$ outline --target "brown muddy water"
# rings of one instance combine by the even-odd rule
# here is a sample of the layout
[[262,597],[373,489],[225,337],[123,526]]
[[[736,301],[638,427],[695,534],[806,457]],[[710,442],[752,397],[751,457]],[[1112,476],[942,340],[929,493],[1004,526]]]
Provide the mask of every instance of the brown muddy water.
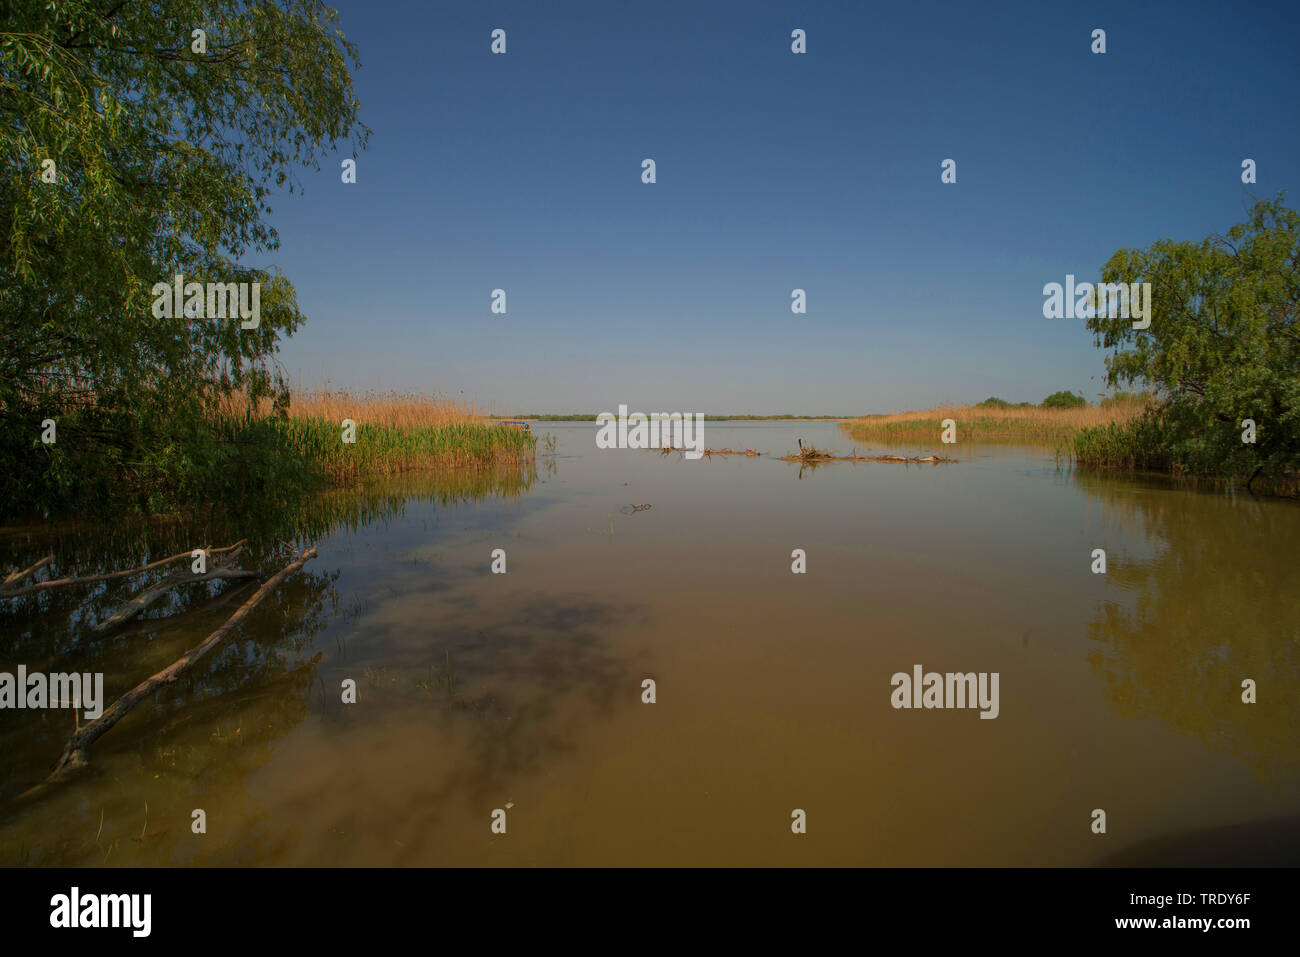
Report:
[[[70,710],[0,712],[0,861],[7,865],[1041,865],[1300,863],[1300,508],[1295,503],[1063,471],[1047,449],[956,446],[956,464],[831,463],[810,469],[775,460],[804,442],[846,453],[852,445],[832,423],[707,423],[706,444],[769,454],[696,461],[651,452],[596,449],[594,423],[536,425],[559,440],[534,477],[487,483],[412,476],[368,494],[333,495],[298,533],[318,543],[320,556],[258,607],[230,645],[112,729],[92,748],[92,770],[32,803],[7,800],[43,778],[74,726]],[[198,642],[256,587],[227,582],[177,599],[178,618],[139,622],[96,642],[86,628],[126,593],[100,588],[0,611],[0,671],[103,671],[109,701]],[[999,674],[998,717],[982,720],[978,709],[894,709],[892,676],[923,670]],[[54,544],[60,563],[121,568],[144,558],[105,533],[67,536]],[[50,549],[30,535],[0,538],[6,568]],[[507,574],[490,573],[495,548],[506,550]],[[1091,573],[1095,547],[1107,550],[1107,573]],[[1258,703],[1242,703],[1242,680],[1256,681]],[[791,573],[793,549],[806,551],[806,574]],[[341,683],[356,680],[358,702],[342,703]],[[208,832],[192,833],[193,809],[204,809]],[[793,810],[806,812],[806,834],[791,833]],[[656,681],[656,703],[642,703],[644,679]],[[1106,811],[1106,833],[1093,833],[1094,808]],[[491,831],[495,810],[505,811],[506,834]]]

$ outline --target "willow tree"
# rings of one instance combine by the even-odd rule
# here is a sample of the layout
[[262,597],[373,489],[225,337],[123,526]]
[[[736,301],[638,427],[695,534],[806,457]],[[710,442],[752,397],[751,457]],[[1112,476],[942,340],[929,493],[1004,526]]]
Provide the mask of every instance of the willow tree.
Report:
[[[0,451],[0,507],[9,513],[91,499],[143,504],[206,493],[231,453],[214,432],[209,412],[225,394],[284,395],[284,382],[275,358],[279,343],[304,321],[290,281],[250,261],[279,245],[268,217],[275,192],[301,190],[300,173],[346,142],[362,148],[369,132],[360,121],[349,68],[358,65],[355,50],[337,27],[337,13],[314,0],[0,0],[0,405],[5,419]],[[208,318],[155,318],[153,287],[180,274],[188,281],[261,284],[259,324]],[[41,442],[44,420],[54,420],[53,444]]]
[[1283,476],[1300,471],[1300,215],[1287,207],[1284,194],[1275,199],[1255,202],[1246,221],[1199,242],[1157,241],[1147,249],[1121,249],[1106,263],[1101,276],[1105,283],[1151,282],[1152,308],[1149,327],[1142,329],[1126,316],[1099,315],[1087,321],[1098,345],[1112,351],[1107,360],[1109,384],[1141,383],[1152,388],[1162,400],[1153,420],[1136,431],[1160,448],[1147,450],[1177,467],[1204,473]]

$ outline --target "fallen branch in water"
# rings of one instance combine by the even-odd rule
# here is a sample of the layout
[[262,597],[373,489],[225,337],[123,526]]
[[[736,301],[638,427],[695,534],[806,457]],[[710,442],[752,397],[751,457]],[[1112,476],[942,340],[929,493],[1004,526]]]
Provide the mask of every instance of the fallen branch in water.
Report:
[[789,462],[814,463],[837,461],[907,463],[936,465],[942,463],[951,463],[957,461],[950,458],[933,455],[922,457],[912,457],[895,455],[861,456],[854,454],[847,456],[838,456],[810,448],[803,450],[800,454],[781,457],[781,461]]
[[[700,450],[698,454],[705,457],[717,455],[733,455],[751,457],[759,457],[762,453],[747,447],[744,451],[728,449],[708,449]],[[657,452],[663,455],[696,451],[682,447],[663,446],[661,447],[653,447],[647,450]]]
[[52,561],[53,557],[52,554],[39,560],[32,565],[25,569],[13,572],[6,576],[0,584],[0,589],[5,588],[32,575],[42,567]]
[[[259,574],[255,571],[236,569],[223,565],[212,569],[204,573],[182,572],[171,576],[144,590],[128,601],[115,613],[99,622],[90,630],[94,636],[102,636],[137,616],[158,598],[172,589],[181,585],[195,582],[228,579],[236,580],[254,578]],[[230,557],[239,554],[237,549]]]
[[[5,599],[65,586],[95,583],[128,577],[157,568],[178,560],[192,558],[192,550],[175,554],[140,567],[96,575],[80,577],[68,577],[40,582],[21,588],[8,587],[13,583],[21,580],[51,560],[50,556],[23,572],[10,575],[0,587],[0,598]],[[246,540],[241,540],[233,545],[218,549],[202,549],[210,556],[225,553],[242,547]]]
[[119,698],[97,718],[80,727],[68,741],[52,772],[45,781],[19,796],[18,801],[35,796],[48,786],[89,765],[89,747],[124,717],[133,707],[156,692],[162,686],[176,681],[214,648],[282,581],[303,567],[306,562],[317,555],[317,548],[313,547],[300,555],[265,582],[229,619],[200,643],[171,665],[142,682]]

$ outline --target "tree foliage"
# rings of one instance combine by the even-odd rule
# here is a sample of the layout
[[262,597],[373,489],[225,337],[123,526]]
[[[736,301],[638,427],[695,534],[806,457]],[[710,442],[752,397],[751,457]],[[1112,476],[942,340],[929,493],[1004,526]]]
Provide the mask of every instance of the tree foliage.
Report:
[[1061,409],[1082,408],[1088,405],[1086,398],[1078,394],[1063,390],[1054,393],[1046,397],[1040,405],[1045,409]]
[[[1134,329],[1130,318],[1101,316],[1087,320],[1097,345],[1112,352],[1107,361],[1109,385],[1144,383],[1153,387],[1161,403],[1156,412],[1165,456],[1177,466],[1195,472],[1278,475],[1296,471],[1300,459],[1300,215],[1286,206],[1284,193],[1276,199],[1255,202],[1246,221],[1200,242],[1157,241],[1146,249],[1117,251],[1102,270],[1103,282],[1151,282],[1153,308],[1148,329]],[[1245,419],[1256,422],[1255,443],[1242,442]]]
[[[0,403],[6,419],[0,461],[6,512],[69,500],[76,488],[129,493],[146,506],[156,494],[176,495],[227,463],[231,450],[204,422],[223,393],[284,394],[284,382],[274,358],[279,343],[304,321],[289,280],[246,259],[278,248],[278,236],[268,220],[274,193],[302,187],[296,171],[318,167],[320,157],[347,140],[362,148],[369,132],[360,122],[348,64],[356,65],[356,51],[336,27],[336,13],[315,0],[0,0]],[[151,287],[180,273],[189,282],[262,282],[259,326],[249,330],[228,319],[154,319]],[[39,422],[48,417],[59,423],[55,445],[39,444]],[[196,52],[196,30],[204,31],[206,52]]]

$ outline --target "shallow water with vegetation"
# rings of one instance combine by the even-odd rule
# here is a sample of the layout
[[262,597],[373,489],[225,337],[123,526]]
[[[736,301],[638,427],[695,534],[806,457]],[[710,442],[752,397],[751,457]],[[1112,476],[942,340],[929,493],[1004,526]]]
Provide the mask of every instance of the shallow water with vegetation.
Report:
[[[803,443],[847,455],[853,443],[833,423],[708,423],[706,445],[765,454],[706,458],[596,448],[594,423],[545,423],[558,445],[530,468],[484,473],[415,473],[324,496],[293,515],[210,516],[202,526],[150,528],[150,554],[251,539],[241,566],[271,573],[278,541],[316,544],[320,555],[266,598],[230,641],[186,677],[137,708],[94,745],[90,770],[38,799],[0,809],[0,857],[6,864],[537,865],[1059,865],[1113,863],[1294,863],[1300,843],[1300,508],[1296,502],[1062,469],[1042,446],[856,446],[859,453],[954,456],[948,464],[779,461]],[[223,621],[257,584],[227,582],[186,592],[104,639],[90,640],[87,626],[123,598],[113,585],[5,603],[0,615],[0,671],[103,671],[109,701],[179,657]],[[141,530],[124,528],[8,531],[0,540],[5,567],[18,567],[53,549],[61,568],[121,568],[143,560]],[[41,781],[75,727],[72,712],[0,711],[0,799]],[[920,664],[926,671],[999,673],[999,716],[983,721],[975,709],[894,709],[890,677]],[[792,810],[807,812],[807,834],[791,834]],[[1242,703],[1242,680],[1256,681],[1258,703]],[[1107,573],[1093,574],[1093,549],[1106,549]],[[792,550],[805,550],[807,573],[792,574]],[[344,679],[357,682],[357,703],[341,703]],[[493,550],[505,549],[507,573],[492,574]],[[192,833],[193,810],[204,809],[208,832]],[[1106,834],[1091,829],[1096,808],[1107,811]],[[655,680],[656,702],[642,702],[644,679]],[[505,811],[506,834],[491,830],[495,810]]]

